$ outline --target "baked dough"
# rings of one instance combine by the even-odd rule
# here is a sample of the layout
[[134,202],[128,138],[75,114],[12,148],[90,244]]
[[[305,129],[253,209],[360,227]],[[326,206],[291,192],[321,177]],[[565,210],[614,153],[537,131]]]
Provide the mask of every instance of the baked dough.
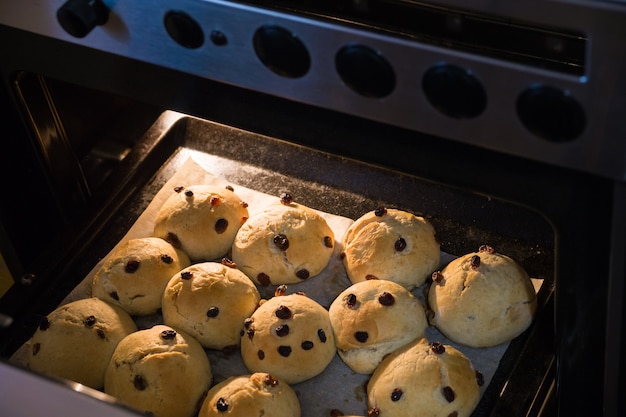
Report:
[[423,337],[427,324],[424,307],[416,297],[401,285],[388,280],[367,280],[352,285],[341,293],[333,302],[329,309],[329,315],[336,341],[339,356],[354,372],[370,375],[379,364],[383,357],[400,347],[416,339]]
[[147,315],[155,313],[160,309],[162,294],[170,278],[177,272],[190,265],[190,260],[186,254],[161,238],[148,237],[128,240],[114,250],[94,276],[92,284],[92,295],[110,303],[120,306],[131,315]]
[[440,247],[435,237],[435,229],[425,218],[397,209],[380,208],[363,215],[352,224],[347,231],[344,240],[343,262],[349,278],[353,284],[369,279],[383,279],[395,282],[410,290],[423,284],[440,263]]
[[155,223],[153,235],[166,240],[184,251],[194,261],[206,261],[217,260],[226,255],[230,248],[236,233],[249,216],[246,203],[233,191],[232,187],[222,187],[211,185],[193,185],[185,187],[176,187],[173,193],[158,211]]
[[145,414],[161,417],[192,417],[197,413],[204,395],[208,390],[213,380],[209,360],[201,345],[191,336],[165,325],[157,325],[152,328],[135,332],[123,339],[116,348],[106,370],[104,392],[116,398],[123,404]]
[[280,295],[269,299],[259,307],[245,323],[245,329],[242,333],[241,350],[244,363],[250,372],[266,372],[290,384],[302,382],[320,374],[334,358],[336,351],[335,341],[327,310],[315,301],[303,294],[296,293],[289,295]]
[[163,295],[162,308],[163,319],[165,324],[185,331],[197,339],[206,349],[221,349],[239,347],[244,320],[252,314],[259,304],[260,295],[256,287],[249,278],[238,269],[215,262],[207,262],[192,265],[173,276],[167,285]]
[[368,415],[375,415],[379,417],[417,417],[446,416],[466,417],[471,415],[480,398],[480,387],[483,383],[482,375],[475,371],[470,361],[459,351],[451,346],[438,343],[429,344],[426,339],[422,338],[399,349],[384,359],[373,374],[367,385],[367,393],[369,410]]
[[210,389],[204,401],[198,417],[249,417],[260,416],[283,417],[300,417],[301,413],[300,404],[295,392],[288,384],[275,378],[271,375],[266,373],[254,373],[250,375],[233,376],[218,384]]
[[527,329],[532,322],[537,306],[536,294],[527,273],[512,259],[505,255],[497,253],[489,246],[484,245],[476,252],[470,253],[453,260],[441,271],[433,274],[433,282],[428,293],[428,305],[433,314],[429,316],[431,323],[452,341],[472,347],[490,347],[509,341]]
[[43,318],[31,339],[28,360],[28,366],[33,370],[49,376],[67,379],[97,389],[103,389],[105,369],[119,341],[138,329],[133,320],[124,310],[117,306],[111,305],[97,298],[87,298],[62,305]]
[[311,208],[293,202],[289,204],[276,204],[251,217],[241,228],[235,238],[232,249],[232,259],[241,270],[256,283],[263,286],[271,285],[294,284],[319,274],[329,262],[335,245],[334,234],[323,217]]

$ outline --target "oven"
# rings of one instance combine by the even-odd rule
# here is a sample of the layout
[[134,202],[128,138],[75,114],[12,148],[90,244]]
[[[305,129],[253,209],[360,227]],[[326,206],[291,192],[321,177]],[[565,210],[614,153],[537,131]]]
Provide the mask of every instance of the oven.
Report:
[[[507,345],[498,356],[473,416],[626,415],[624,396],[626,218],[626,77],[626,6],[620,1],[562,0],[503,1],[321,0],[156,0],[148,2],[106,0],[22,1],[0,3],[0,114],[2,129],[0,223],[1,282],[0,315],[0,403],[12,415],[85,415],[132,415],[104,394],[70,382],[44,378],[12,360],[33,333],[40,320],[65,300],[135,223],[154,197],[190,156],[207,163],[215,175],[270,196],[290,190],[306,205],[350,219],[381,205],[401,207],[427,217],[435,227],[443,254],[459,256],[487,243],[519,261],[531,276],[540,279],[537,314],[530,328]],[[367,404],[344,410],[329,398],[320,410],[303,410],[303,416],[342,412],[366,416]]]

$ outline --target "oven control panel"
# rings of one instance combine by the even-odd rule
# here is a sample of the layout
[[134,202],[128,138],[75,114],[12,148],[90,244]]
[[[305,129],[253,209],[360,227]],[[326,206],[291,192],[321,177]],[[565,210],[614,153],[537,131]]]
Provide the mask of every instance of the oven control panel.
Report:
[[622,181],[626,179],[626,129],[623,118],[626,113],[626,55],[626,7],[621,3],[565,0],[531,0],[523,2],[476,2],[469,11],[464,1],[442,0],[430,4],[393,0],[349,0],[329,2],[343,7],[323,9],[303,0],[249,0],[245,2],[218,0],[153,0],[149,2],[105,0],[8,0],[0,3],[0,24],[229,84],[405,128],[535,160],[597,174]]

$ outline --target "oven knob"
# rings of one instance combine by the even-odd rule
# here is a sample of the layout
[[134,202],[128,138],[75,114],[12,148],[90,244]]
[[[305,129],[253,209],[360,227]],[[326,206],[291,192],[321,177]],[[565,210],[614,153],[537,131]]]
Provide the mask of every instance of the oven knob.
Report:
[[519,96],[516,104],[518,117],[527,129],[538,137],[555,142],[565,142],[578,138],[585,128],[586,122],[585,112],[579,103],[568,92],[553,87],[537,85],[529,88]]
[[96,26],[101,25],[107,22],[109,13],[109,8],[104,4],[102,0],[69,0],[57,10],[57,19],[62,28],[69,34],[78,38],[83,38],[92,31]]
[[429,69],[425,74],[422,81],[422,88],[426,97],[432,106],[442,113],[450,117],[458,119],[473,118],[481,114],[485,109],[487,102],[487,96],[483,86],[477,78],[469,71],[460,67],[448,64],[440,64]]
[[387,96],[392,93],[395,87],[396,80],[394,71],[391,65],[384,56],[367,46],[353,44],[342,47],[336,55],[335,60],[336,69],[342,80],[347,86],[357,93],[365,97],[380,98]]
[[274,25],[267,25],[258,29],[255,33],[253,39],[253,44],[255,52],[263,64],[273,72],[281,76],[291,78],[298,78],[304,76],[308,71],[310,67],[310,56],[306,47],[298,37],[288,30],[282,27]]

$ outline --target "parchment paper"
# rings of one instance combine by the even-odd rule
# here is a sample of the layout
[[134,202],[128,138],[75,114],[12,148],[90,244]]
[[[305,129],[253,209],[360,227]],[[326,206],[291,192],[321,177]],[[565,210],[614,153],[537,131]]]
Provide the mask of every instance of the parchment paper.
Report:
[[[292,386],[299,396],[302,409],[302,417],[320,417],[329,416],[332,409],[338,409],[347,415],[367,415],[367,400],[365,386],[370,375],[362,375],[352,372],[337,355],[322,374],[312,379]],[[211,167],[201,158],[190,157],[160,190],[143,213],[139,217],[118,245],[130,239],[151,236],[156,215],[160,207],[171,194],[174,187],[200,184],[231,185],[239,196],[247,202],[250,215],[260,211],[266,206],[277,203],[278,196],[272,196],[228,182],[211,172]],[[343,249],[341,242],[348,227],[353,223],[353,219],[338,216],[319,211],[335,234],[335,251],[328,266],[318,275],[300,283],[288,286],[287,293],[302,291],[328,309],[337,295],[350,285],[339,255]],[[481,396],[491,380],[508,345],[504,344],[495,347],[478,349],[457,345],[446,338],[433,327],[426,329],[426,338],[432,342],[437,341],[454,346],[461,351],[472,361],[474,368],[484,374],[485,383],[481,389]],[[216,384],[230,376],[248,374],[239,352],[227,354],[223,352],[207,350]],[[64,300],[62,304],[91,296],[91,281],[107,257],[99,261],[84,279]],[[148,328],[163,321],[160,314],[134,318],[139,328]],[[27,353],[30,347],[28,342],[11,357],[12,362],[27,366]],[[258,287],[263,299],[272,297],[276,286]],[[451,254],[441,253],[442,266],[454,258]],[[423,288],[414,289],[414,294],[424,303]],[[541,286],[542,280],[533,280],[537,292]]]

